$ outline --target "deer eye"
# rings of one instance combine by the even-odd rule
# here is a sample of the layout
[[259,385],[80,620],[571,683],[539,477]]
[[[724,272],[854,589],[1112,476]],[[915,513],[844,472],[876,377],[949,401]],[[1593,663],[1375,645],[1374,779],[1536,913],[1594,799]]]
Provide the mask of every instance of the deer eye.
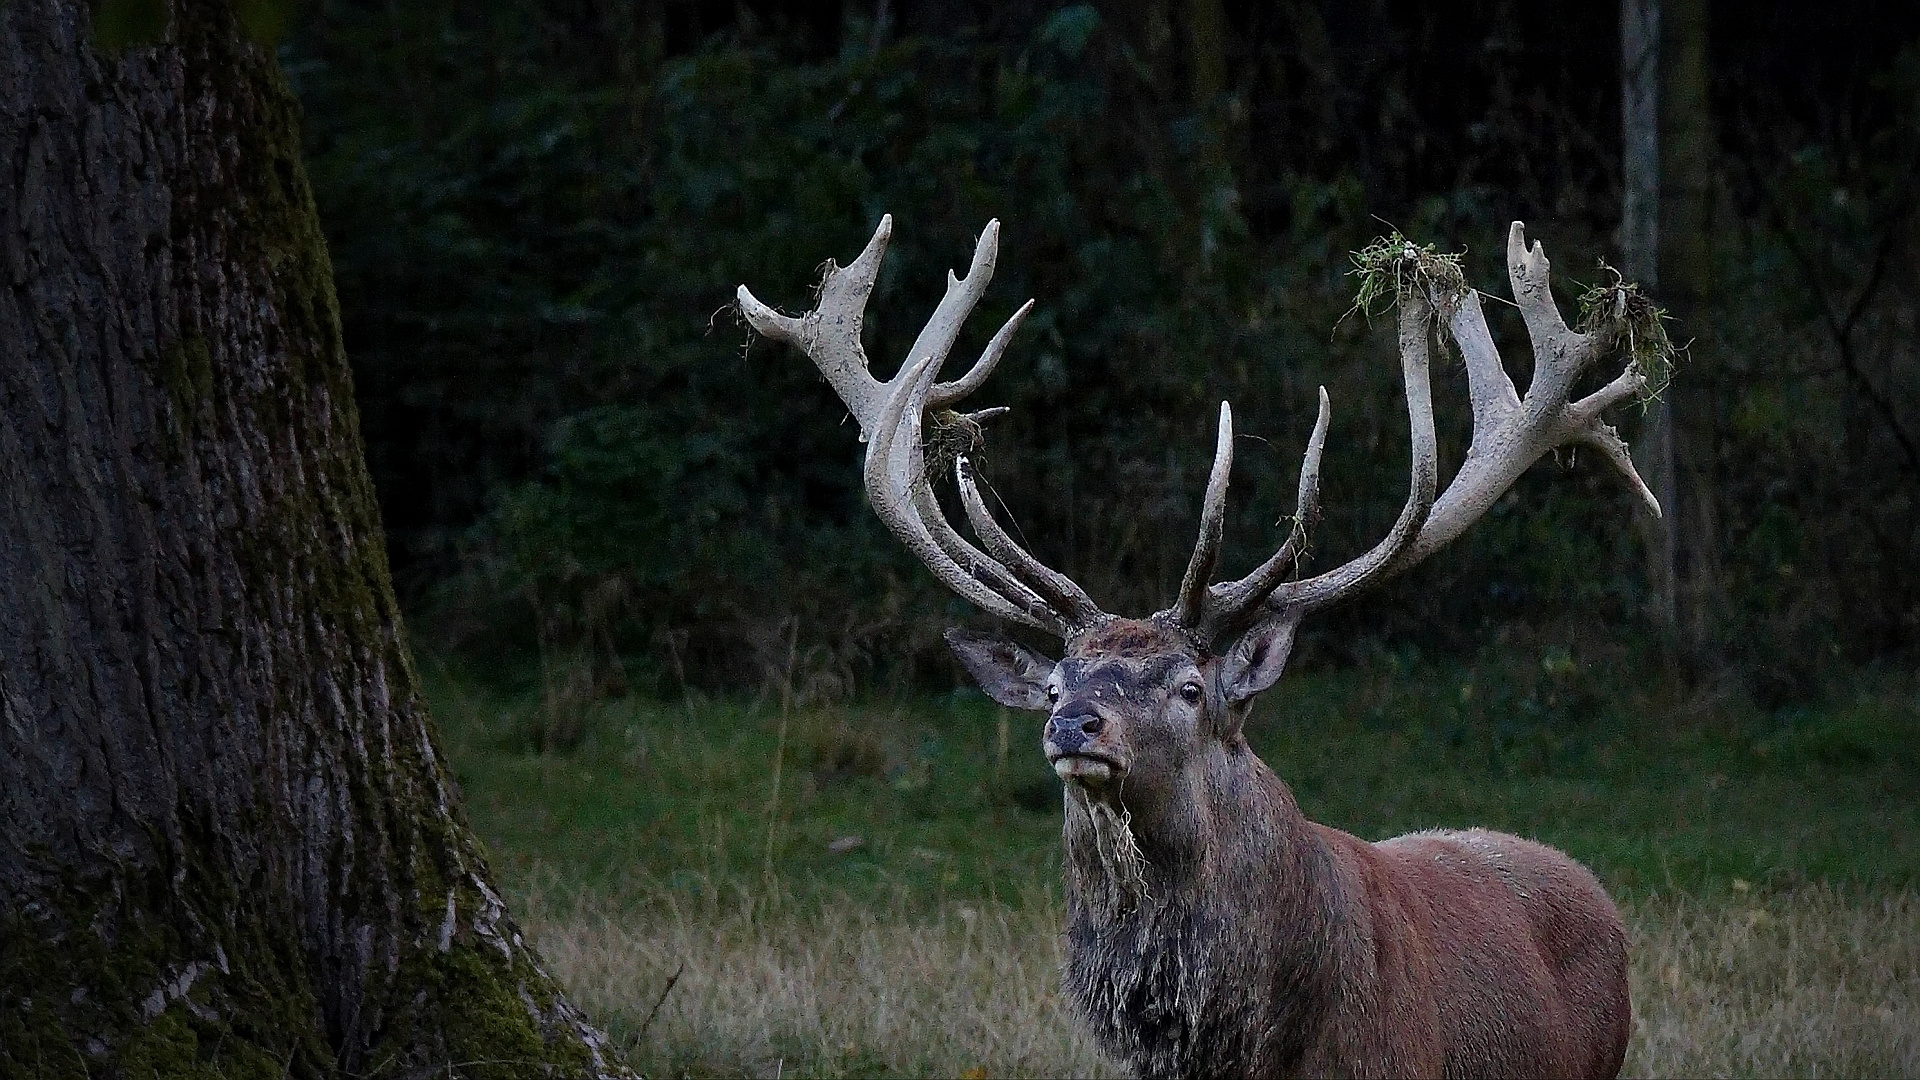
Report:
[[1045,692],[1047,700],[1051,704],[1057,703],[1061,695],[1061,689],[1057,686],[1048,686]]
[[1203,695],[1203,689],[1197,681],[1188,681],[1181,686],[1179,692],[1182,698],[1190,705],[1195,705],[1199,703]]

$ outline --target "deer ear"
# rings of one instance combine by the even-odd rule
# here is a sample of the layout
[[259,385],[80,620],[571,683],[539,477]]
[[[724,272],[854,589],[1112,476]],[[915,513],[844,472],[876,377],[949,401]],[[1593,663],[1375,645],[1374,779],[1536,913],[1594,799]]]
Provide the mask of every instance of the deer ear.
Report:
[[953,628],[946,631],[944,636],[952,651],[985,693],[997,703],[1012,708],[1041,711],[1049,708],[1044,685],[1056,667],[1055,662],[1008,638]]
[[1272,686],[1282,674],[1289,656],[1299,620],[1291,618],[1278,618],[1259,624],[1244,633],[1222,660],[1220,680],[1223,695],[1228,702],[1237,704],[1251,698]]

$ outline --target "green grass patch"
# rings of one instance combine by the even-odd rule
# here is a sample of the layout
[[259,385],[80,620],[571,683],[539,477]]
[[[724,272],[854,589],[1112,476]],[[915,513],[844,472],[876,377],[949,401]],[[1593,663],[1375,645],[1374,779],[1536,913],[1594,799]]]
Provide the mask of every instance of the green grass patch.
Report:
[[[1587,862],[1618,895],[1758,893],[1816,882],[1875,889],[1920,885],[1920,719],[1910,674],[1868,678],[1824,706],[1766,715],[1729,698],[1668,703],[1628,686],[1607,685],[1563,652],[1548,651],[1539,664],[1499,667],[1380,663],[1366,670],[1291,676],[1263,699],[1248,731],[1257,752],[1291,786],[1309,817],[1371,839],[1425,827],[1483,825],[1539,838]],[[536,689],[505,690],[442,668],[429,681],[436,714],[474,825],[510,886],[533,881],[631,899],[755,897],[754,903],[880,903],[929,910],[964,899],[1011,902],[1057,890],[1059,790],[1039,751],[1039,717],[999,710],[976,693],[784,709],[773,699],[669,702],[632,698],[584,706],[581,742],[568,752],[534,753],[531,735],[541,705]]]
[[[1059,786],[1039,754],[1039,717],[1000,711],[975,692],[782,709],[777,698],[669,702],[632,698],[580,706],[573,749],[536,753],[536,736],[552,725],[537,679],[502,686],[496,672],[437,671],[428,686],[469,813],[526,930],[572,998],[602,1024],[620,1053],[649,1076],[1116,1075],[1060,993]],[[1380,655],[1358,670],[1290,676],[1261,702],[1248,736],[1313,818],[1373,839],[1428,826],[1486,825],[1542,838],[1592,865],[1620,901],[1629,926],[1636,1019],[1627,1075],[1911,1075],[1917,1062],[1914,913],[1920,874],[1920,722],[1912,673],[1864,677],[1820,707],[1765,714],[1730,696],[1668,701],[1644,687],[1630,660],[1588,664],[1551,645],[1534,657],[1507,641],[1494,661],[1454,666]]]

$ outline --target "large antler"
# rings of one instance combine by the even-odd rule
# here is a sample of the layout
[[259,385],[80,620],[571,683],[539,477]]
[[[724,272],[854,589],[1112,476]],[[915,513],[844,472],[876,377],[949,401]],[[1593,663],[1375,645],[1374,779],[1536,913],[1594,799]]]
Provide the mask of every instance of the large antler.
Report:
[[[830,264],[815,308],[799,318],[781,314],[757,300],[743,284],[736,293],[743,314],[758,333],[798,346],[813,361],[855,417],[867,446],[864,480],[869,501],[884,524],[951,589],[987,612],[1064,637],[1107,618],[1080,587],[1027,554],[993,521],[974,486],[970,465],[963,455],[956,464],[964,504],[976,533],[992,554],[980,551],[947,524],[931,486],[922,443],[928,410],[946,409],[978,387],[992,371],[1034,302],[1029,299],[994,335],[971,370],[957,381],[934,382],[965,321],[987,289],[997,257],[998,221],[989,222],[979,239],[966,277],[948,276],[948,289],[893,378],[883,383],[871,375],[861,340],[863,314],[891,235],[891,216],[884,216],[862,254],[846,268]],[[994,409],[945,417],[948,424],[976,425],[1006,410]]]
[[[1548,290],[1548,261],[1538,242],[1528,247],[1521,222],[1511,224],[1506,260],[1515,300],[1523,315],[1535,360],[1535,374],[1524,399],[1517,392],[1493,344],[1476,292],[1454,273],[1432,273],[1432,257],[1411,246],[1391,256],[1408,270],[1396,283],[1400,347],[1412,435],[1412,481],[1409,497],[1396,524],[1374,548],[1344,565],[1305,580],[1283,581],[1305,543],[1305,530],[1317,513],[1319,461],[1327,423],[1327,401],[1322,389],[1320,414],[1303,466],[1294,528],[1283,546],[1264,565],[1239,581],[1206,586],[1217,552],[1231,460],[1231,418],[1223,402],[1216,457],[1203,508],[1200,535],[1176,605],[1163,613],[1208,642],[1269,616],[1296,621],[1411,567],[1465,531],[1538,459],[1558,446],[1583,445],[1595,449],[1626,477],[1655,517],[1660,505],[1635,471],[1624,443],[1600,417],[1604,410],[1646,390],[1649,375],[1634,362],[1604,387],[1575,402],[1569,397],[1580,374],[1614,349],[1619,324],[1605,321],[1588,333],[1567,327]],[[1460,470],[1437,501],[1434,424],[1428,377],[1430,330],[1436,312],[1460,348],[1467,370],[1473,418],[1473,438]]]

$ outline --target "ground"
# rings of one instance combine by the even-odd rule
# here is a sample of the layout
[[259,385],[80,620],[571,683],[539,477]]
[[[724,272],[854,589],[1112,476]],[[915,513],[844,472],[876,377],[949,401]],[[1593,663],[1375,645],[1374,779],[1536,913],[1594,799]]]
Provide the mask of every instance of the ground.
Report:
[[[428,682],[472,820],[557,976],[643,1071],[660,1075],[1082,1074],[1106,1069],[1059,999],[1058,786],[1039,753],[1036,718],[1002,712],[975,693],[783,709],[779,693],[725,700],[628,698],[587,707],[579,746],[538,755],[531,747],[538,693],[441,665]],[[1524,670],[1381,660],[1357,670],[1291,676],[1263,700],[1249,735],[1311,816],[1373,839],[1416,828],[1478,824],[1520,832],[1560,846],[1594,867],[1632,923],[1636,1023],[1629,1074],[1915,1075],[1920,1065],[1920,712],[1912,673],[1870,673],[1821,704],[1761,713],[1730,692],[1703,691],[1668,701],[1549,652]]]

